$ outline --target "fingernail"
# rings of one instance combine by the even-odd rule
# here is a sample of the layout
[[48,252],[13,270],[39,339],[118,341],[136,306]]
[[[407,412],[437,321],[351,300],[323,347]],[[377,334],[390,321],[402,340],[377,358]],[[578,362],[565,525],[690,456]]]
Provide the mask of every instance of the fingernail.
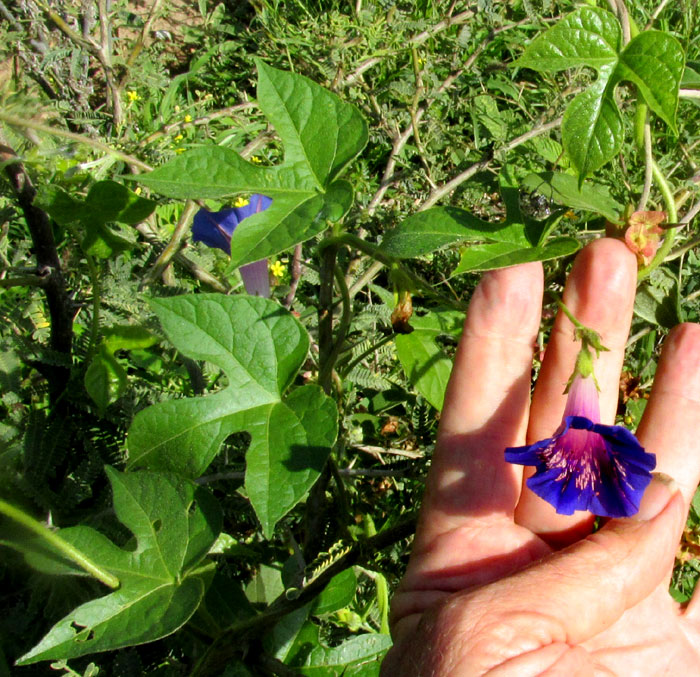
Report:
[[652,480],[646,490],[642,499],[639,512],[632,518],[641,521],[646,521],[654,518],[667,506],[670,500],[679,489],[677,484],[674,479],[665,473],[656,472],[652,474]]

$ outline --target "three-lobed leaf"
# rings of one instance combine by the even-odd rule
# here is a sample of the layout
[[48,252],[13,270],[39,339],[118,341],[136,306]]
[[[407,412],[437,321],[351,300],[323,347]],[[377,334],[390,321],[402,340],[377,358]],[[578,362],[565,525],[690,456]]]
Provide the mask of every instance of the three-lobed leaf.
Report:
[[[219,506],[208,491],[183,478],[168,474],[141,472],[124,474],[107,467],[113,493],[114,510],[118,518],[134,535],[135,547],[128,549],[121,549],[99,532],[89,527],[79,526],[60,530],[61,537],[86,555],[96,564],[116,576],[120,582],[120,587],[109,595],[82,604],[55,625],[37,646],[19,659],[18,664],[23,665],[49,659],[67,659],[97,652],[112,650],[159,639],[179,629],[195,612],[203,597],[212,572],[201,564],[220,531],[222,519]],[[28,555],[28,562],[49,573],[64,573],[59,562],[56,566],[44,557],[34,560]]]
[[193,359],[209,361],[222,369],[228,378],[228,385],[217,393],[203,397],[166,401],[139,412],[128,431],[129,466],[173,471],[188,477],[197,477],[205,471],[226,438],[234,432],[247,431],[252,436],[247,458],[246,487],[265,534],[270,536],[277,521],[302,499],[319,475],[337,435],[337,410],[334,402],[315,385],[303,386],[282,397],[307,355],[309,340],[306,331],[290,313],[273,302],[259,297],[198,294],[150,301],[169,339],[185,355]]
[[223,199],[242,193],[262,193],[274,200],[268,209],[245,219],[235,232],[231,242],[231,266],[237,266],[270,256],[308,239],[325,229],[327,220],[336,221],[349,209],[353,197],[351,185],[338,179],[347,166],[363,150],[368,138],[367,124],[357,108],[305,77],[270,67],[258,60],[258,105],[277,132],[284,147],[284,159],[280,165],[265,167],[248,162],[232,150],[215,146],[199,147],[178,157],[137,180],[163,195],[180,198],[201,199]]
[[635,36],[623,49],[619,23],[612,13],[602,9],[591,7],[582,7],[567,16],[533,41],[515,64],[545,72],[585,66],[596,69],[598,77],[592,86],[576,96],[567,109],[562,124],[562,142],[581,180],[609,161],[619,152],[623,138],[622,118],[614,98],[614,87],[622,80],[633,82],[650,108],[665,121],[672,131],[676,132],[675,116],[685,57],[680,43],[670,34],[659,31],[644,31]]

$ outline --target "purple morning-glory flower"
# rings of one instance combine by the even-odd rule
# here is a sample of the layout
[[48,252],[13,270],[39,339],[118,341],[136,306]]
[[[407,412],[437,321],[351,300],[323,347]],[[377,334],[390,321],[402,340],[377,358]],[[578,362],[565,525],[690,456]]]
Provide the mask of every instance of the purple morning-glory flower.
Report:
[[637,514],[643,493],[651,480],[651,472],[656,466],[656,455],[646,452],[632,433],[620,426],[601,424],[597,388],[593,378],[577,374],[570,387],[562,423],[553,436],[528,446],[505,449],[505,460],[512,463],[536,466],[536,473],[527,480],[527,486],[536,494],[554,506],[558,514],[572,515],[576,510],[586,510],[600,516],[623,517]]
[[[241,204],[232,208],[227,208],[217,212],[211,212],[205,209],[200,209],[194,217],[192,228],[193,241],[200,241],[209,246],[218,248],[230,255],[231,247],[231,238],[235,229],[246,218],[254,214],[266,210],[272,203],[272,198],[259,194],[253,194],[248,202],[238,198]],[[270,297],[270,288],[267,258],[241,266],[240,271],[246,291],[250,294],[266,297]]]

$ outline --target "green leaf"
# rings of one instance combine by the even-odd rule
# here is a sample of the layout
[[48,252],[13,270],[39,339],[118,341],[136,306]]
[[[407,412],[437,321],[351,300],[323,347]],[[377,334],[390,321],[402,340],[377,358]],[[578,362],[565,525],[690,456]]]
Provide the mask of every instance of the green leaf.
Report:
[[368,138],[368,129],[364,119],[356,107],[340,100],[337,96],[305,77],[272,68],[257,59],[258,74],[258,102],[262,111],[275,128],[283,142],[285,149],[285,163],[302,165],[309,169],[320,189],[339,176],[349,163],[366,145]]
[[332,612],[347,606],[354,598],[357,587],[357,578],[352,568],[348,568],[333,577],[326,587],[316,599],[311,609],[311,613],[315,615],[320,615]]
[[672,279],[670,287],[666,289],[648,283],[639,288],[635,298],[634,311],[635,315],[652,324],[670,329],[683,321],[676,279]]
[[684,54],[680,43],[670,34],[658,31],[642,31],[623,50],[621,44],[621,31],[618,21],[610,12],[592,7],[584,7],[571,13],[533,41],[515,64],[541,71],[555,71],[576,67],[587,66],[597,70],[598,78],[592,86],[577,96],[567,108],[562,124],[562,141],[567,154],[578,173],[581,181],[615,156],[621,148],[623,136],[622,118],[614,98],[614,88],[622,79],[633,82],[650,108],[676,132],[675,117],[680,83],[684,70]]
[[557,71],[585,65],[598,70],[614,65],[621,46],[621,29],[619,23],[613,14],[600,8],[584,7],[571,13],[534,40],[514,65],[540,71]]
[[337,410],[334,402],[313,385],[294,390],[286,399],[281,398],[306,357],[309,341],[305,330],[291,314],[270,300],[257,297],[199,294],[150,301],[169,339],[185,355],[193,359],[209,361],[222,369],[228,378],[228,384],[223,390],[208,396],[162,402],[142,411],[135,417],[128,434],[129,466],[171,470],[189,477],[197,477],[205,471],[226,437],[235,432],[247,431],[252,435],[247,460],[246,486],[266,534],[270,534],[276,521],[300,500],[317,479],[337,434]]
[[85,373],[84,382],[87,393],[97,405],[100,411],[104,412],[108,406],[117,400],[122,395],[127,383],[127,373],[112,353],[103,345],[100,350],[93,358]]
[[392,645],[391,637],[384,634],[364,634],[353,637],[334,647],[328,647],[322,644],[319,638],[319,627],[307,621],[296,637],[285,659],[286,664],[298,670],[300,674],[316,677],[337,677],[348,674],[358,674],[354,670],[374,661],[384,654]]
[[528,245],[523,224],[492,224],[476,217],[466,210],[454,207],[436,207],[411,215],[396,227],[387,231],[380,246],[385,253],[398,258],[409,258],[424,255],[446,246],[465,241],[476,241],[491,240]]
[[246,587],[245,594],[248,601],[252,604],[270,604],[280,595],[284,592],[285,588],[282,578],[282,573],[280,569],[266,564],[261,564],[259,569]]
[[579,175],[579,182],[612,159],[620,150],[623,139],[623,124],[621,115],[613,98],[614,85],[610,78],[612,71],[607,70],[587,89],[575,97],[565,112],[562,123],[562,141],[567,154]]
[[285,401],[276,403],[261,417],[249,425],[248,430],[252,436],[252,442],[246,456],[246,471],[245,486],[252,505],[262,525],[263,533],[269,538],[273,535],[275,523],[303,498],[322,472],[337,434],[337,410],[335,402],[324,394],[320,386],[308,385],[291,392]]
[[106,347],[112,354],[118,350],[131,350],[148,348],[159,342],[159,338],[145,328],[135,325],[116,325],[103,330],[103,339]]
[[623,206],[613,199],[607,186],[591,182],[584,182],[580,187],[577,178],[571,175],[557,172],[543,172],[543,173],[527,175],[521,182],[523,188],[540,193],[549,200],[566,207],[594,212],[600,214],[610,221],[615,222],[619,219],[623,211]]
[[137,242],[104,225],[110,222],[131,225],[144,221],[154,210],[156,205],[154,201],[140,197],[117,182],[106,180],[94,183],[84,200],[74,198],[61,188],[53,187],[41,191],[38,198],[38,203],[59,225],[66,225],[78,221],[81,225],[84,235],[81,245],[88,253],[99,258],[107,258],[133,247]]
[[413,332],[396,336],[397,353],[407,378],[420,394],[438,410],[442,409],[445,391],[452,367],[452,361],[437,342],[440,337],[449,337],[455,341],[461,334],[464,317],[461,312],[445,310],[431,312],[426,315],[412,317],[411,324]]
[[550,260],[573,254],[582,246],[576,238],[562,237],[552,240],[543,246],[524,248],[515,248],[511,245],[496,244],[476,245],[467,248],[463,253],[459,264],[452,274],[453,276],[468,272],[483,271],[507,267],[528,262]]
[[615,74],[617,78],[627,80],[636,84],[649,108],[662,118],[673,131],[677,133],[675,118],[680,84],[684,71],[685,56],[682,47],[676,38],[665,32],[648,30],[640,33],[629,43],[620,55]]
[[103,180],[92,185],[85,200],[85,206],[92,218],[102,223],[115,222],[133,225],[144,221],[154,210],[157,204],[153,201],[139,196],[121,184],[110,180]]
[[207,490],[177,476],[145,472],[123,474],[107,467],[113,493],[114,509],[119,520],[135,535],[136,547],[126,550],[118,547],[99,532],[89,527],[78,526],[61,530],[61,536],[87,555],[97,564],[119,578],[121,587],[110,594],[79,606],[54,626],[38,645],[18,660],[17,665],[25,665],[42,660],[71,658],[148,642],[164,637],[180,628],[193,614],[203,598],[212,570],[206,567],[199,567],[221,528],[221,515],[218,505]]
[[300,203],[298,197],[285,195],[275,198],[267,210],[248,216],[234,232],[231,241],[231,268],[281,252],[297,242],[307,240],[325,229],[327,225],[321,214],[324,204],[324,195],[315,193]]
[[232,266],[237,266],[276,254],[321,232],[326,226],[326,220],[336,221],[348,210],[352,202],[352,188],[347,182],[336,179],[365,146],[368,138],[367,125],[357,108],[305,77],[272,68],[258,60],[258,104],[279,135],[284,147],[284,160],[279,166],[265,167],[249,163],[234,151],[216,146],[200,147],[177,157],[165,165],[137,180],[166,196],[195,199],[222,199],[242,193],[260,193],[271,197],[274,203],[266,210],[249,217],[236,230],[232,239]]
[[85,374],[84,383],[87,392],[103,414],[109,405],[120,398],[127,384],[127,373],[115,356],[116,350],[130,350],[148,348],[159,341],[158,337],[142,327],[129,325],[127,326],[114,326],[105,330],[99,352],[94,356]]

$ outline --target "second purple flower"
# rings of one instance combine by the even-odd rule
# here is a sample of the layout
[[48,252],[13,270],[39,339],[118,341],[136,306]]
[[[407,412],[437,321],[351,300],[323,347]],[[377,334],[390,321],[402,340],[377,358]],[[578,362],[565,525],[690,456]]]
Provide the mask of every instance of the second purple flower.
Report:
[[[205,209],[200,209],[194,217],[192,228],[193,241],[200,241],[209,246],[218,248],[230,255],[231,249],[231,239],[234,231],[247,217],[265,210],[272,204],[272,198],[259,194],[253,194],[247,202],[241,198],[237,198],[236,206],[215,212],[211,212]],[[240,266],[241,275],[247,294],[270,297],[270,287],[267,258]]]

